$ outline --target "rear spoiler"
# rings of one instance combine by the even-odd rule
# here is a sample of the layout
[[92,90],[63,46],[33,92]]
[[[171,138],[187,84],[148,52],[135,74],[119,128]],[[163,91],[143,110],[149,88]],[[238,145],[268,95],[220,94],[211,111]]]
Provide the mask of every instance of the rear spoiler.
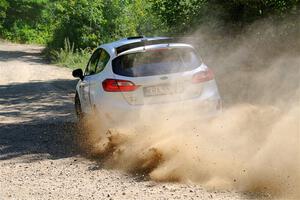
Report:
[[148,38],[142,38],[141,41],[128,44],[124,45],[121,46],[116,48],[116,53],[117,55],[121,53],[130,49],[136,48],[138,47],[142,47],[147,45],[164,44],[168,44],[177,41],[173,38],[169,37],[163,37],[161,38],[153,38],[146,39]]

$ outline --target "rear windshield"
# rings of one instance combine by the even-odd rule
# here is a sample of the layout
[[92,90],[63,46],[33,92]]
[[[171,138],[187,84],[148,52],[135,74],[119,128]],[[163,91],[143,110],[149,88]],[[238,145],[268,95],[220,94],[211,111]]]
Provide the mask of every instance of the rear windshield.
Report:
[[192,48],[175,48],[171,49],[160,49],[143,52],[140,52],[123,55],[116,58],[112,61],[113,72],[119,75],[132,77],[149,76],[175,73],[193,70],[194,69],[200,66],[201,63],[197,56]]

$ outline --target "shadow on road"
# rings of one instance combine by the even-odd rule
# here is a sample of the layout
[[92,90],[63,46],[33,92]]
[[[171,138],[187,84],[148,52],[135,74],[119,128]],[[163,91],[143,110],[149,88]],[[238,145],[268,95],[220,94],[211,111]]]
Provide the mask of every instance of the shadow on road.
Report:
[[72,156],[78,153],[75,142],[75,138],[76,132],[73,100],[76,80],[69,80],[57,80],[22,83],[7,85],[0,85],[0,160],[5,160],[31,154],[40,154],[40,159],[47,158],[62,158]]
[[36,63],[37,64],[43,64],[47,62],[43,59],[42,54],[39,49],[26,49],[29,51],[6,51],[0,50],[0,61],[6,62],[9,61],[15,61],[16,59],[20,61]]
[[[11,124],[3,126],[0,125],[0,132],[1,130],[0,139],[0,160],[5,160],[18,157],[25,155],[40,154],[38,157],[39,159],[43,159],[47,158],[56,159],[68,157],[78,154],[78,151],[76,147],[75,136],[76,131],[75,124],[71,122],[56,122],[47,124],[43,123],[25,123]],[[35,155],[34,158],[38,158]]]

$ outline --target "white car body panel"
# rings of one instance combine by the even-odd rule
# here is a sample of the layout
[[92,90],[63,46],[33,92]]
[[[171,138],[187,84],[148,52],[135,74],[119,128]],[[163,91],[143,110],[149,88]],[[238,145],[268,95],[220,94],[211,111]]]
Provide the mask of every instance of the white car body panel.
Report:
[[[117,123],[131,123],[136,122],[140,119],[145,117],[145,113],[152,113],[150,115],[164,119],[177,115],[184,115],[190,113],[197,114],[199,111],[199,117],[205,116],[209,117],[220,113],[220,97],[216,83],[214,79],[206,82],[194,84],[190,81],[195,73],[205,70],[208,67],[203,63],[198,67],[193,70],[170,74],[166,74],[150,76],[132,77],[118,75],[113,72],[112,67],[112,60],[118,56],[137,52],[141,52],[157,48],[180,48],[185,47],[194,48],[190,45],[181,43],[162,44],[145,46],[127,50],[117,55],[115,48],[129,43],[142,41],[139,39],[130,40],[124,39],[113,43],[101,45],[99,48],[104,49],[111,56],[103,71],[97,74],[85,76],[83,80],[78,82],[76,89],[80,99],[82,112],[88,114],[96,112],[100,118],[101,122],[105,124],[109,127]],[[140,86],[137,90],[130,92],[105,92],[102,86],[102,82],[107,79],[116,79],[132,81],[135,84]],[[162,84],[180,85],[183,89],[182,93],[167,95],[148,97],[145,96],[144,88]]]

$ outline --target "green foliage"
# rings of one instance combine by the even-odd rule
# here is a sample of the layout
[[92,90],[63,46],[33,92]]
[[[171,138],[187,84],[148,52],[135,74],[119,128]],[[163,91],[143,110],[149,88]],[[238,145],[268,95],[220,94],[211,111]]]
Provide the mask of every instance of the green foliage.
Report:
[[220,0],[175,0],[171,1],[167,0],[151,0],[152,4],[153,12],[157,14],[159,18],[163,19],[163,23],[171,29],[173,33],[184,33],[192,30],[200,25],[206,25],[214,29],[219,29],[223,28],[228,29],[233,28],[241,28],[257,20],[272,16],[273,19],[279,20],[288,15],[295,14],[299,14],[299,8],[300,0],[226,0],[228,1]]
[[97,41],[99,32],[103,23],[103,17],[102,10],[103,4],[102,0],[96,0],[92,1],[86,0],[80,0],[76,1],[68,0],[64,0],[59,2],[55,5],[57,9],[55,11],[56,16],[59,16],[60,23],[58,25],[54,33],[53,40],[48,44],[52,48],[57,48],[61,47],[64,43],[64,38],[69,38],[70,42],[75,44],[76,48],[91,46],[96,46],[99,41]]
[[[3,0],[0,0],[0,8],[4,7],[5,9],[1,9],[0,14],[0,35],[5,38],[14,41],[34,43],[45,43],[51,36],[51,32],[53,29],[53,25],[51,18],[47,9],[50,0],[11,0],[7,1]],[[4,18],[1,20],[1,16],[4,16]]]
[[143,34],[147,34],[154,33],[157,28],[157,24],[159,24],[159,20],[152,16],[150,4],[145,0],[134,0],[136,1],[128,0],[113,0],[109,1],[103,0],[93,0],[95,1],[81,0],[74,1],[70,0],[63,0],[56,4],[56,15],[61,17],[59,19],[60,22],[56,29],[52,41],[48,42],[48,47],[56,49],[62,46],[65,38],[68,37],[71,43],[74,43],[76,48],[94,47],[102,43],[112,41],[122,37]]
[[6,12],[9,5],[7,1],[5,0],[0,0],[0,21],[1,19],[0,23],[2,22],[3,24],[3,21],[6,17]]
[[[76,62],[81,63],[85,62],[88,54],[90,50],[82,50],[88,47],[93,48],[102,43],[109,42],[124,37],[139,35],[182,35],[193,31],[201,25],[220,32],[246,29],[247,26],[260,19],[267,18],[279,23],[284,17],[299,16],[300,5],[300,0],[185,0],[69,0],[0,0],[0,37],[10,40],[20,42],[46,44],[48,51],[55,57],[56,61],[63,65],[74,66]],[[294,35],[299,32],[299,22],[295,22],[291,22],[286,25],[288,32],[295,31]],[[286,34],[284,30],[281,34]]]
[[53,59],[52,61],[57,64],[61,66],[67,67],[73,69],[80,68],[84,69],[88,61],[91,54],[92,50],[88,48],[84,49],[75,49],[73,43],[72,45],[68,39],[65,39],[64,43],[64,47],[59,49],[60,50],[52,50],[51,53]]
[[152,14],[152,8],[150,3],[146,0],[113,0],[109,1],[105,0],[12,0],[0,0],[0,36],[7,39],[20,42],[48,44],[49,49],[58,49],[64,46],[64,38],[69,38],[70,42],[74,44],[76,48],[94,47],[104,42],[112,41],[121,37],[142,34],[155,34],[159,28],[160,20]]
[[165,0],[151,0],[153,7],[152,5],[153,12],[157,14],[157,16],[163,20],[163,26],[171,27],[171,32],[176,33],[183,33],[187,31],[196,24],[200,21],[202,21],[202,17],[205,16],[207,8],[208,0],[175,0],[171,1]]

